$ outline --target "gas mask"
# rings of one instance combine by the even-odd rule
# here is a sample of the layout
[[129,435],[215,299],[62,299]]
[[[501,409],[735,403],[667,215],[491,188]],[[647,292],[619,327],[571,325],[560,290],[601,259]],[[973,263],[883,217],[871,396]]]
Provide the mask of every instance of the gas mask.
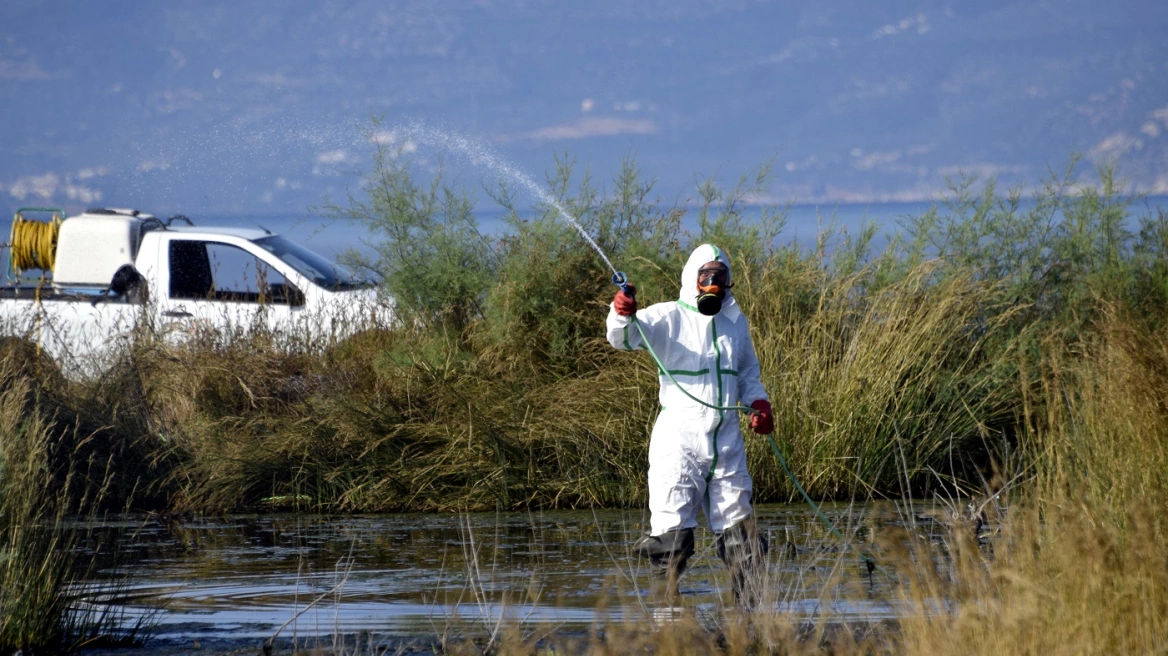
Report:
[[700,313],[707,316],[715,316],[721,311],[726,292],[731,286],[728,281],[729,273],[725,265],[718,263],[705,265],[698,271],[697,284],[698,293],[697,302],[697,308]]

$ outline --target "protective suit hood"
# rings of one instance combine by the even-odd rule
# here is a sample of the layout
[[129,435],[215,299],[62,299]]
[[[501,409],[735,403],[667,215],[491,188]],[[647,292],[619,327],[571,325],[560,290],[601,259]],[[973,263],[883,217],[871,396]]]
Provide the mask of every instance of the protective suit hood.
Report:
[[[687,308],[697,312],[696,305],[698,296],[697,283],[698,270],[705,264],[712,261],[720,262],[726,265],[728,274],[728,283],[732,284],[734,280],[729,256],[726,252],[711,244],[703,244],[694,249],[682,271],[679,301]],[[734,322],[741,313],[731,290],[727,288],[721,310],[717,316],[724,316]]]

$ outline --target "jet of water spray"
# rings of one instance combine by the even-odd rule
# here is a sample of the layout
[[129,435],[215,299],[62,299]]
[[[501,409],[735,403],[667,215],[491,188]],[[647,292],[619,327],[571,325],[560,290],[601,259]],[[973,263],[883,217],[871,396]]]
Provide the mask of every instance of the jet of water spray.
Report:
[[462,155],[474,166],[484,168],[524,189],[539,201],[555,209],[585,240],[600,257],[611,271],[615,274],[618,272],[604,252],[592,237],[561,203],[556,200],[531,178],[482,143],[455,132],[415,122],[397,130],[415,142],[444,149]]

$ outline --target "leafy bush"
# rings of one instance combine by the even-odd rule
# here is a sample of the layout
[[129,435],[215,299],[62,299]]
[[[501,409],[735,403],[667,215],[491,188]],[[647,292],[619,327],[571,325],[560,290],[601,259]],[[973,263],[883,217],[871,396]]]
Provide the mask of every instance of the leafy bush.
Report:
[[[1005,458],[1042,453],[1032,436],[1046,430],[1056,413],[1043,387],[1051,343],[1082,350],[1117,312],[1132,331],[1159,333],[1168,299],[1168,224],[1162,212],[1131,221],[1133,200],[1105,167],[1098,188],[1083,188],[1070,172],[1049,181],[1031,201],[1015,191],[1000,199],[992,181],[957,180],[943,202],[919,216],[907,217],[886,248],[874,249],[874,224],[852,234],[824,231],[812,247],[783,241],[784,208],[745,205],[766,190],[771,170],[765,166],[728,188],[700,180],[695,208],[662,200],[633,160],[626,161],[610,187],[597,184],[566,155],[557,158],[544,205],[521,212],[514,188],[497,185],[489,192],[507,213],[501,232],[480,232],[470,202],[440,166],[424,182],[407,153],[378,145],[371,172],[334,216],[365,224],[375,254],[356,263],[379,276],[396,300],[399,322],[391,328],[373,326],[338,345],[308,345],[257,332],[168,346],[146,332],[105,380],[53,397],[59,435],[71,424],[100,436],[128,466],[118,471],[113,498],[198,510],[274,507],[388,510],[641,504],[645,495],[644,471],[649,430],[658,412],[656,366],[642,353],[616,352],[604,340],[604,320],[613,291],[606,266],[561,212],[569,214],[636,283],[642,306],[676,298],[680,270],[694,245],[709,241],[726,248],[733,260],[736,296],[751,320],[764,380],[777,410],[777,439],[810,492],[824,499],[919,494],[951,481],[977,487]],[[746,436],[759,501],[790,499],[795,493],[761,439]]]

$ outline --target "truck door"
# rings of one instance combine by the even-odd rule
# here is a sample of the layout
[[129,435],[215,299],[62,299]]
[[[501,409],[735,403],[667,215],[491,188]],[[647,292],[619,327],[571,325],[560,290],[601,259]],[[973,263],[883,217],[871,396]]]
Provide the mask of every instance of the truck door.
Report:
[[168,241],[168,283],[164,299],[159,308],[164,328],[185,333],[213,332],[218,336],[229,337],[261,329],[280,331],[293,325],[293,314],[305,305],[304,295],[285,276],[254,253],[234,244],[202,239],[179,239]]

